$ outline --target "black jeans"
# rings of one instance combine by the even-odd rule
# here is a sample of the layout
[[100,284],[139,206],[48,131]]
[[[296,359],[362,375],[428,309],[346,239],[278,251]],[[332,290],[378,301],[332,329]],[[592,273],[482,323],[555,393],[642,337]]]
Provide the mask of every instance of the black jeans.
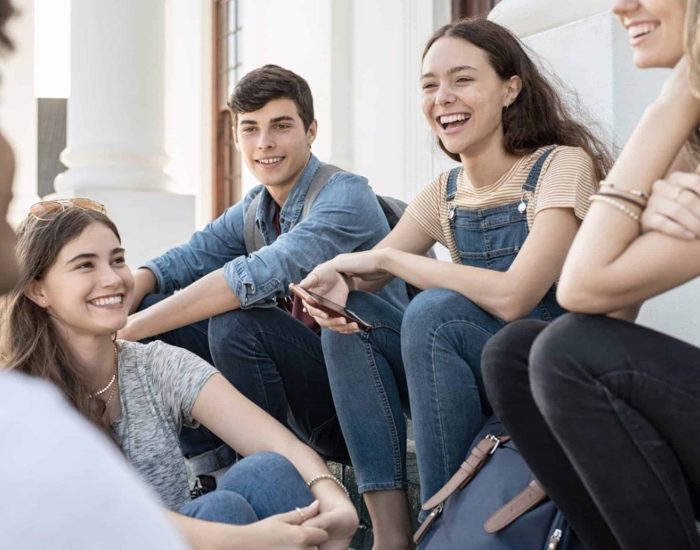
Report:
[[550,324],[527,320],[512,323],[491,339],[483,352],[482,369],[486,388],[492,405],[537,477],[589,549],[623,548],[631,550],[700,549],[695,520],[700,508],[700,348],[631,323],[594,315],[568,314]]
[[[347,452],[333,403],[319,336],[302,323],[280,308],[272,307],[231,311],[214,317],[158,336],[162,341],[190,350],[212,364],[244,395],[297,434],[299,438],[325,457],[342,461],[347,458]],[[184,427],[181,433],[181,445],[186,456],[193,456],[217,447],[223,443],[204,427],[194,430]],[[147,307],[166,297],[162,295],[148,295],[142,303],[141,308]]]

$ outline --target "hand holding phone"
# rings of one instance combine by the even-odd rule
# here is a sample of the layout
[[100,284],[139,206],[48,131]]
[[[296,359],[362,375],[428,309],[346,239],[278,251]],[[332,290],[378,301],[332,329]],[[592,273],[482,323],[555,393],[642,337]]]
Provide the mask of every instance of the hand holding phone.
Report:
[[368,332],[372,329],[371,325],[364,321],[351,311],[344,307],[318,294],[294,284],[290,284],[289,287],[291,292],[312,306],[334,317],[341,317],[352,323],[356,323],[360,330]]

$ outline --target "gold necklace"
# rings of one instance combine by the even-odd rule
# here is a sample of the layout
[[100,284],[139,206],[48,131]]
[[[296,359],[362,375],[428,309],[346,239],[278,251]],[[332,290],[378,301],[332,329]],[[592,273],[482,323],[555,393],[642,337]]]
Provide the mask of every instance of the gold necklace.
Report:
[[118,367],[118,349],[116,343],[113,343],[114,357],[114,372],[108,384],[101,389],[91,394],[89,394],[89,398],[92,399],[99,396],[103,394],[111,388],[106,404],[108,404],[112,399],[114,395],[116,387],[114,384],[116,380]]

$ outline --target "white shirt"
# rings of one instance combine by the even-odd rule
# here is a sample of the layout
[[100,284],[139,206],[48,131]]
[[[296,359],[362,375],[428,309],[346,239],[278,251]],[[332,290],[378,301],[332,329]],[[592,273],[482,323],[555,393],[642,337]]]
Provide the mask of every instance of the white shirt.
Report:
[[121,549],[178,550],[186,548],[174,526],[170,524],[154,496],[132,471],[115,446],[69,406],[58,391],[48,383],[10,372],[0,372],[0,550],[69,550],[87,549],[114,550]]

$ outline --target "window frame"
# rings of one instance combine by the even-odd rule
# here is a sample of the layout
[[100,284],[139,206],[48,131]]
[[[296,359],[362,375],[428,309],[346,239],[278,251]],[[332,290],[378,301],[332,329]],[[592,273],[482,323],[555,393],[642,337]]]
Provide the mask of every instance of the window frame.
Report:
[[[235,148],[232,115],[227,105],[229,94],[238,77],[238,71],[241,65],[240,61],[238,35],[241,31],[239,15],[239,0],[212,0],[211,4],[213,12],[212,39],[212,69],[213,73],[212,108],[212,138],[214,146],[212,153],[212,215],[215,219],[227,208],[240,200],[242,192],[241,175],[241,158]],[[234,60],[229,58],[233,40]],[[231,7],[234,11],[232,29]]]

